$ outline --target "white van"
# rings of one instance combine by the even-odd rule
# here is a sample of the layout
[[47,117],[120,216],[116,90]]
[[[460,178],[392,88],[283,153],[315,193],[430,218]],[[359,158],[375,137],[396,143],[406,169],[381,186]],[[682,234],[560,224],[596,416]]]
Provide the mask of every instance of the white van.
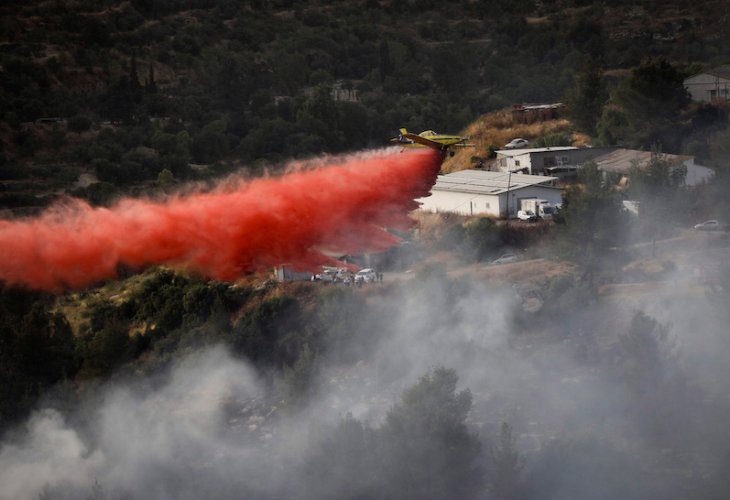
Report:
[[369,268],[365,268],[357,272],[355,276],[355,282],[363,282],[367,283],[376,281],[376,273],[373,269]]

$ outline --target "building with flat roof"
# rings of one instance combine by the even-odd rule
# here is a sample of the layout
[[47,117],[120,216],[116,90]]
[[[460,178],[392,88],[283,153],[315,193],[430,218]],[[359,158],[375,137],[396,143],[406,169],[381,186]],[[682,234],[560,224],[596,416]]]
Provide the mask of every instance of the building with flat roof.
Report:
[[560,177],[574,176],[578,167],[596,157],[617,149],[613,147],[585,147],[563,146],[557,147],[529,148],[497,151],[496,168],[504,172],[510,171],[536,175],[545,175]]
[[435,212],[450,212],[466,215],[486,215],[498,217],[515,217],[522,199],[543,199],[553,204],[562,204],[561,190],[554,186],[557,177],[527,175],[509,172],[496,172],[477,170],[463,170],[458,172],[438,176],[437,181],[431,191],[431,196],[418,199],[421,204],[421,210]]
[[[631,172],[635,168],[644,168],[649,165],[654,153],[650,151],[645,151],[626,149],[617,149],[609,153],[597,157],[593,160],[601,171],[621,176],[626,179],[622,183],[626,183]],[[714,174],[714,170],[694,163],[694,156],[658,153],[663,161],[669,163],[669,168],[683,166],[687,169],[684,184],[688,186],[695,186],[709,181]]]
[[694,75],[684,80],[684,85],[693,100],[712,103],[727,103],[730,96],[730,66],[726,65],[710,69]]
[[514,104],[512,110],[512,119],[513,123],[520,123],[527,124],[557,119],[560,118],[561,111],[564,107],[563,103],[553,103],[549,104]]

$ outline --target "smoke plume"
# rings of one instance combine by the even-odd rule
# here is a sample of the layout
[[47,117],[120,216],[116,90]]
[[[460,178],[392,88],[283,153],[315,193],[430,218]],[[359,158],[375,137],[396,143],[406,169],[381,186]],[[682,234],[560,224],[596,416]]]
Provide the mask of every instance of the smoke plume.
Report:
[[246,272],[283,264],[304,270],[335,261],[324,252],[349,253],[384,250],[398,241],[382,228],[406,229],[412,223],[406,214],[418,206],[414,199],[428,195],[441,165],[441,155],[428,149],[402,154],[393,149],[338,159],[339,163],[323,162],[321,168],[301,170],[280,177],[241,182],[234,187],[221,187],[212,192],[174,197],[162,202],[126,199],[109,208],[94,208],[79,200],[72,200],[49,210],[36,219],[0,222],[0,282],[51,291],[83,287],[102,280],[114,278],[120,265],[138,269],[159,263],[186,269],[211,278],[231,280]]

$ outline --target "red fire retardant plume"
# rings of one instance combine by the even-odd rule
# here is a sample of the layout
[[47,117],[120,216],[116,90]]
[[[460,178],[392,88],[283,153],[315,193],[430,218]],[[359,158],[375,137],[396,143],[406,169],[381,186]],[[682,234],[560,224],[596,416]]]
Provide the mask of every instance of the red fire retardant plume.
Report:
[[150,265],[163,264],[189,270],[210,278],[233,280],[247,272],[287,264],[296,269],[313,269],[335,260],[322,252],[345,254],[367,251],[382,251],[397,242],[397,238],[385,231],[383,227],[405,229],[413,224],[407,213],[418,206],[414,199],[428,195],[435,181],[442,159],[437,152],[425,149],[400,153],[396,149],[346,157],[314,169],[302,170],[276,178],[259,179],[210,192],[172,198],[162,202],[127,199],[110,208],[93,208],[78,199],[53,208],[33,220],[0,221],[0,282],[56,292],[71,288],[81,288],[116,276],[120,265],[139,270]]

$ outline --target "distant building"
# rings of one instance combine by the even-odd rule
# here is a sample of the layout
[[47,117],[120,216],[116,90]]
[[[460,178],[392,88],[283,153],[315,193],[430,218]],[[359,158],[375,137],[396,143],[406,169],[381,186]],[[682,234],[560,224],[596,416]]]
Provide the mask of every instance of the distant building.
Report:
[[274,276],[276,280],[280,282],[289,281],[307,281],[312,279],[313,274],[310,272],[296,271],[287,265],[282,265],[274,268]]
[[358,90],[353,88],[346,88],[343,82],[339,81],[334,84],[331,91],[332,98],[334,101],[359,102]]
[[557,179],[553,177],[527,175],[508,172],[494,172],[478,170],[464,170],[457,172],[438,176],[437,181],[431,191],[431,196],[419,199],[422,211],[441,212],[451,212],[464,215],[515,216],[520,206],[520,200],[534,198],[544,199],[553,204],[562,203],[561,190],[553,185]]
[[513,105],[512,114],[512,119],[513,123],[528,124],[536,122],[546,121],[560,118],[561,111],[564,107],[563,103],[554,103],[552,104],[517,104]]
[[730,95],[730,65],[713,68],[694,75],[684,80],[684,86],[690,94],[693,100],[698,101],[712,103],[726,103]]
[[[633,169],[637,167],[642,168],[648,165],[652,157],[653,152],[627,149],[617,149],[609,153],[596,157],[594,160],[599,170],[623,176],[619,183],[624,185],[628,183],[628,177]],[[660,153],[662,160],[666,161],[672,166],[676,166],[683,165],[687,170],[685,181],[685,185],[689,186],[693,186],[707,182],[711,179],[715,172],[711,169],[694,163],[694,157],[683,155],[676,155]]]
[[616,147],[580,148],[573,146],[559,147],[533,148],[510,150],[498,150],[495,165],[496,169],[503,172],[519,172],[532,175],[547,175],[560,178],[574,176],[579,166],[602,154],[612,151]]

